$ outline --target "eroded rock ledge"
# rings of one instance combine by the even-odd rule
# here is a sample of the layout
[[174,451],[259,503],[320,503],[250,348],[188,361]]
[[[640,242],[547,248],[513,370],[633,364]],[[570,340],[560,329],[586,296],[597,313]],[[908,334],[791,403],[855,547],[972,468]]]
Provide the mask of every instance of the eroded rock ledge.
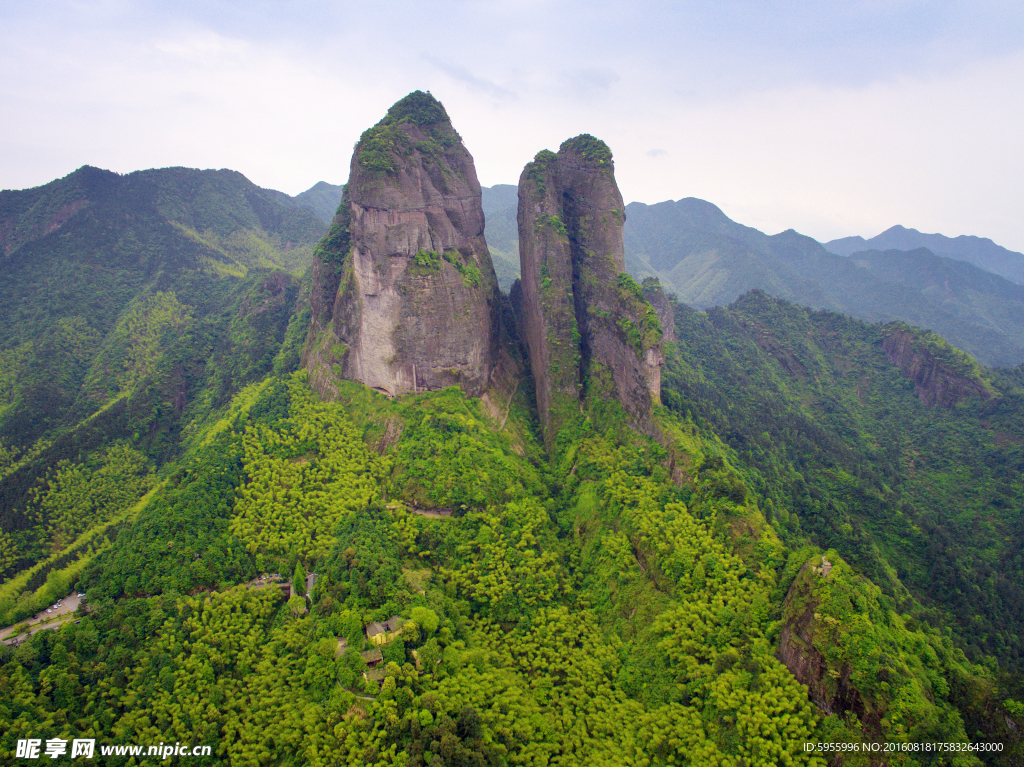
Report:
[[883,343],[883,349],[890,361],[899,366],[904,375],[914,383],[915,391],[922,403],[929,407],[937,406],[950,409],[962,400],[972,397],[986,400],[994,396],[994,391],[981,377],[976,363],[964,353],[939,340],[931,345],[912,330],[897,327]]

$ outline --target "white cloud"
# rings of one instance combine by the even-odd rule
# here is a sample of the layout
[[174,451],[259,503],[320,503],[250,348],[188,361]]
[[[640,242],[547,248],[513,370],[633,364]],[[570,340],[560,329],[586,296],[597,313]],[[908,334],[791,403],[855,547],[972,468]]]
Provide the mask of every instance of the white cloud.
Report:
[[[1016,181],[1024,172],[1024,157],[1016,138],[1024,128],[1024,53],[976,64],[954,75],[924,79],[905,78],[855,89],[805,86],[747,95],[705,106],[665,108],[656,118],[621,131],[634,137],[617,152],[617,172],[625,197],[650,202],[695,195],[716,203],[738,221],[772,232],[792,227],[823,240],[853,234],[871,236],[896,223],[949,234],[982,234],[1015,249],[1024,250],[1024,227],[1013,213],[1024,204],[1024,191]],[[673,155],[656,164],[643,163],[641,146],[669,146]]]
[[[808,2],[679,4],[557,3],[550,0],[466,0],[439,6],[425,16],[420,5],[399,1],[371,14],[355,3],[296,2],[285,9],[275,4],[112,2],[66,4],[58,16],[40,17],[23,8],[0,31],[0,106],[1,188],[44,183],[85,163],[122,171],[172,164],[239,169],[257,183],[295,194],[319,180],[344,181],[353,143],[393,102],[415,88],[431,90],[444,104],[476,161],[482,184],[514,183],[533,154],[580,133],[593,133],[611,145],[625,198],[650,202],[696,195],[714,202],[739,221],[773,232],[792,227],[822,239],[851,234],[871,236],[896,223],[948,234],[975,233],[1024,251],[1021,131],[1024,66],[1017,18],[995,4],[976,6],[972,16],[952,5],[861,2],[831,14]],[[988,59],[979,50],[987,30],[992,43]]]

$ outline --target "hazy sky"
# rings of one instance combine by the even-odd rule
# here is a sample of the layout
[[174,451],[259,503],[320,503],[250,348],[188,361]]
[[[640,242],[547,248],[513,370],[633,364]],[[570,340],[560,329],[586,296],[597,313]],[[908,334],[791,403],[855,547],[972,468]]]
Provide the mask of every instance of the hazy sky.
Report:
[[36,186],[89,164],[121,172],[173,165],[237,169],[259,185],[295,194],[320,181],[345,182],[353,143],[398,99],[413,89],[429,90],[443,102],[476,162],[481,184],[517,183],[520,171],[536,152],[586,131],[610,144],[623,197],[649,203],[692,196],[715,202],[733,219],[773,234],[789,227],[823,240],[854,234],[870,237],[897,223],[929,232],[986,236],[1007,247],[1024,251],[1024,18],[1018,2],[908,2],[876,0],[552,2],[548,0],[327,2],[80,0],[0,3],[0,189]]

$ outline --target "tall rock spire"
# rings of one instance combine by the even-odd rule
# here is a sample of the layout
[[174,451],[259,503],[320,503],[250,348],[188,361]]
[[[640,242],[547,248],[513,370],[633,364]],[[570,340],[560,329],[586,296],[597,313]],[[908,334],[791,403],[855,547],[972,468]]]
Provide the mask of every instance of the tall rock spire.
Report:
[[580,336],[575,307],[572,247],[564,220],[557,154],[543,149],[524,169],[519,184],[518,230],[521,265],[521,307],[518,312],[522,338],[525,342],[535,382],[538,414],[545,437],[554,434],[578,406],[582,386]]
[[458,385],[471,395],[480,395],[486,387],[497,355],[497,283],[485,241],[481,193],[472,158],[452,126],[444,107],[429,94],[417,91],[397,102],[380,122],[362,135],[353,154],[348,185],[331,229],[318,248],[313,267],[312,324],[303,359],[316,389],[330,397],[335,373],[393,396]]
[[521,262],[521,276],[519,317],[536,385],[538,409],[546,442],[550,447],[559,428],[590,399],[618,399],[637,428],[648,428],[652,403],[659,401],[662,330],[657,316],[635,281],[625,273],[623,240],[624,206],[614,178],[611,152],[603,142],[585,133],[563,143],[557,154],[543,150],[526,166],[520,179],[518,219]]

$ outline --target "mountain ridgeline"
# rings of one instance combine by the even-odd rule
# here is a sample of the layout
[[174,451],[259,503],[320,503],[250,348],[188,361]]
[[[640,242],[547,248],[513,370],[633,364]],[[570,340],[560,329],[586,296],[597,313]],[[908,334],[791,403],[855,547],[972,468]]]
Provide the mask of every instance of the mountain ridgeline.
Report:
[[[929,252],[923,241],[908,252],[894,252],[896,245],[886,244],[876,252],[857,253],[848,258],[829,251],[812,239],[790,230],[771,236],[730,220],[719,208],[705,201],[690,198],[651,205],[632,203],[625,210],[630,222],[625,231],[628,269],[636,276],[654,275],[683,301],[699,308],[727,305],[752,288],[810,307],[842,312],[872,322],[901,321],[932,330],[989,366],[1015,366],[1024,362],[1024,288],[1007,278],[1005,269],[984,270],[992,261],[969,262],[965,255],[951,249]],[[1004,266],[1015,262],[1024,270],[1024,257],[1005,251],[998,262]]]
[[[90,738],[102,746],[166,742],[212,747],[189,764],[433,767],[476,765],[921,767],[1024,763],[1024,371],[985,368],[941,337],[900,321],[870,323],[826,309],[810,310],[748,285],[749,266],[792,299],[814,291],[833,310],[842,303],[818,281],[836,265],[861,279],[851,292],[901,284],[933,312],[936,280],[964,268],[935,257],[834,256],[792,231],[772,238],[733,223],[707,202],[623,207],[608,146],[586,133],[535,155],[519,181],[483,200],[472,159],[439,101],[418,91],[398,101],[357,143],[345,189],[322,184],[294,198],[256,188],[237,173],[172,169],[120,176],[86,168],[38,190],[0,194],[1,276],[10,299],[0,307],[0,760],[16,764],[19,741]],[[727,305],[698,310],[664,291],[654,271],[708,296],[737,289]],[[490,250],[484,238],[484,203],[503,226],[501,246]],[[75,614],[53,604],[73,591],[87,595]]]
[[1006,249],[985,238],[974,236],[947,237],[939,234],[927,234],[914,229],[897,225],[870,239],[857,236],[833,240],[823,244],[827,250],[838,255],[847,256],[870,250],[881,251],[911,251],[924,248],[937,255],[969,263],[991,273],[996,274],[1018,285],[1024,284],[1024,254]]

